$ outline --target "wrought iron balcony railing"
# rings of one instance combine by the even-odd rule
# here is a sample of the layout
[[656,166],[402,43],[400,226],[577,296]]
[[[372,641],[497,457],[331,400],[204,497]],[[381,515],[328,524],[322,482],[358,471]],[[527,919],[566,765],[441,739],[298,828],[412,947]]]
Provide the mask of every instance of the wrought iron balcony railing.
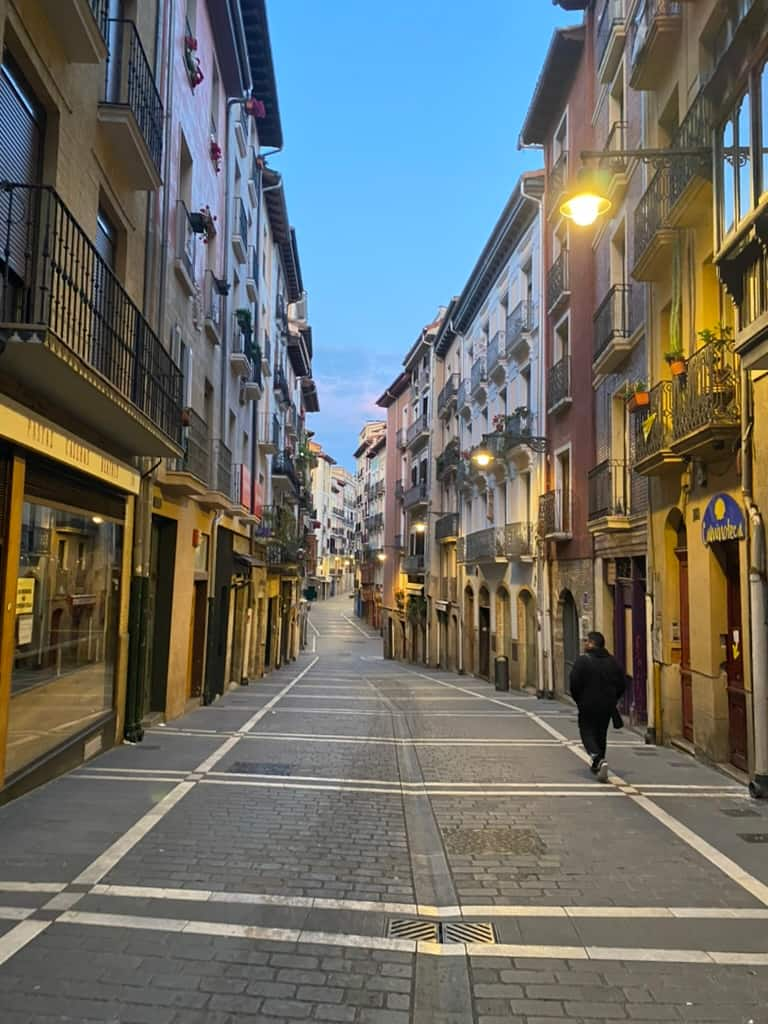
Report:
[[395,498],[398,500],[402,500],[404,496],[404,487],[402,479],[396,481],[395,486]]
[[679,18],[681,14],[681,5],[680,0],[639,0],[632,16],[629,33],[629,46],[630,64],[633,74],[637,66],[643,60],[648,42],[652,39],[657,20],[665,18]]
[[455,604],[457,603],[458,581],[453,577],[441,577],[439,583],[440,600]]
[[547,275],[547,304],[549,310],[553,309],[570,290],[568,266],[568,249],[562,249],[550,268]]
[[550,412],[558,408],[571,398],[571,361],[570,356],[565,356],[548,369],[547,386],[547,405]]
[[634,217],[635,225],[634,258],[636,264],[642,258],[657,233],[668,218],[670,207],[670,191],[669,168],[661,166],[653,177],[636,208]]
[[219,493],[231,498],[233,494],[232,471],[232,452],[221,440],[213,440],[212,445],[211,465],[213,470],[211,484]]
[[507,355],[511,354],[525,337],[535,328],[535,304],[527,299],[519,303],[507,318],[506,329],[506,349]]
[[429,416],[425,413],[421,415],[408,427],[406,435],[406,445],[408,448],[424,435],[428,435],[429,431]]
[[630,501],[631,491],[627,464],[622,460],[613,460],[607,459],[588,472],[588,516],[590,520],[608,517],[626,516],[630,515]]
[[450,513],[437,519],[435,526],[435,538],[439,541],[458,536],[459,518],[459,513]]
[[436,459],[436,474],[438,479],[441,479],[457,467],[461,459],[458,440],[454,438],[448,444],[440,455]]
[[[711,101],[702,90],[697,95],[672,139],[671,148],[676,150],[700,148],[708,151],[711,146],[711,136],[714,115]],[[671,162],[669,170],[669,199],[670,211],[674,209],[695,176],[709,180],[712,176],[712,161],[710,153],[704,153],[700,156],[679,157]]]
[[672,389],[672,437],[674,442],[702,430],[710,428],[738,428],[740,424],[740,376],[736,357],[726,342],[714,341],[705,344],[688,358],[686,375],[675,378]]
[[104,103],[109,106],[128,108],[132,113],[156,171],[160,173],[163,145],[163,108],[150,65],[134,22],[122,19],[109,19],[106,23],[106,35],[109,51],[106,63],[104,91]]
[[437,404],[437,412],[440,417],[445,412],[449,410],[456,399],[458,390],[459,378],[457,373],[452,373],[447,379],[439,394]]
[[486,365],[485,356],[481,356],[474,361],[471,370],[471,393],[473,396],[479,391],[486,381]]
[[632,327],[630,321],[630,285],[620,284],[612,287],[594,314],[593,355],[593,360],[597,360],[616,338],[629,338],[632,332]]
[[184,450],[183,457],[176,459],[169,459],[167,465],[168,470],[183,473],[188,473],[195,477],[203,483],[208,484],[211,450],[207,424],[205,420],[192,410],[187,410],[188,425],[182,431],[182,446]]
[[650,389],[648,405],[634,415],[635,429],[635,460],[636,464],[650,457],[668,450],[672,439],[672,385],[670,381],[662,381]]
[[469,404],[469,388],[467,380],[462,380],[459,385],[457,393],[457,409],[460,411]]
[[497,331],[491,339],[488,346],[486,358],[487,373],[492,373],[505,353],[505,333],[501,331]]
[[539,533],[542,538],[549,538],[566,537],[570,535],[570,507],[561,490],[551,490],[541,495],[539,501]]
[[276,365],[273,376],[273,386],[279,400],[285,405],[289,404],[291,400],[291,396],[285,372],[282,367]]
[[480,563],[504,559],[516,559],[531,553],[531,528],[529,523],[513,523],[502,526],[494,526],[471,533],[462,538],[463,543],[457,551],[458,560],[463,563],[476,562]]
[[402,560],[402,571],[407,574],[423,574],[425,566],[425,556],[421,554],[405,556]]
[[563,150],[551,168],[547,184],[548,198],[548,208],[551,210],[555,207],[566,186],[568,178],[568,150]]
[[410,486],[404,493],[403,498],[404,505],[406,509],[427,501],[429,493],[429,486],[427,480]]
[[601,67],[610,41],[612,32],[620,25],[624,24],[624,0],[605,0],[603,7],[598,19],[596,39],[597,67]]
[[105,261],[57,194],[48,187],[5,183],[0,190],[0,334],[50,335],[73,356],[103,376],[116,391],[176,443],[180,440],[182,375],[161,342]]
[[301,483],[296,469],[293,456],[290,452],[284,451],[274,456],[272,462],[272,477],[283,477],[288,478],[297,494]]

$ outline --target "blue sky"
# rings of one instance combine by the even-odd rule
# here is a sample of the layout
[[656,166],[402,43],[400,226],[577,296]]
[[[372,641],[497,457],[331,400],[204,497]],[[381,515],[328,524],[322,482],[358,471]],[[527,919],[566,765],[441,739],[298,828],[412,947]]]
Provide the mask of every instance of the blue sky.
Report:
[[385,0],[267,0],[286,149],[270,165],[284,172],[289,215],[297,233],[314,337],[314,374],[318,382],[321,413],[309,418],[318,439],[335,459],[351,468],[357,433],[365,420],[378,416],[374,401],[399,371],[404,353],[441,304],[460,291],[520,172],[541,165],[539,153],[517,151],[518,134],[554,27],[578,20],[545,0]]

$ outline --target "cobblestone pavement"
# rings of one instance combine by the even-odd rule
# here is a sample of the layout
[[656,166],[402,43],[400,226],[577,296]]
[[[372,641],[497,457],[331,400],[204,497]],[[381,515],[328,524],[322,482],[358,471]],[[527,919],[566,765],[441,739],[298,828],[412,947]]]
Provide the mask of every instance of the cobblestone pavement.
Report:
[[355,1024],[551,1024],[555,1022],[672,1021],[768,1024],[768,847],[768,813],[730,779],[667,748],[648,748],[629,730],[610,736],[611,781],[602,787],[590,776],[578,743],[573,708],[518,694],[497,693],[485,682],[382,660],[380,639],[352,618],[352,601],[340,598],[313,607],[310,651],[289,667],[164,727],[152,728],[141,745],[120,747],[0,810],[0,1024],[106,1021],[127,1024],[273,1024],[306,1020]]

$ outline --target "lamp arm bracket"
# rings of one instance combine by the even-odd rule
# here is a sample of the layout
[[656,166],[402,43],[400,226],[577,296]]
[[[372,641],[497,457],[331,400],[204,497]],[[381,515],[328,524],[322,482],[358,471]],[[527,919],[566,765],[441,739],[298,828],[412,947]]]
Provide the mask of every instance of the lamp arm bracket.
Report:
[[608,162],[617,161],[625,162],[631,159],[636,159],[655,166],[662,166],[670,164],[679,159],[704,158],[711,158],[712,150],[709,146],[673,149],[649,148],[606,150],[583,150],[580,154],[582,161],[599,160]]

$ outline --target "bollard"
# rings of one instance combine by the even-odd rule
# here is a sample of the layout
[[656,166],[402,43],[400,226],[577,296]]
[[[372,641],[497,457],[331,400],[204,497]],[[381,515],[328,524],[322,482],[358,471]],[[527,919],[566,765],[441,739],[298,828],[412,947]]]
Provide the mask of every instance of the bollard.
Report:
[[505,656],[497,656],[495,659],[495,691],[509,691],[509,659]]

